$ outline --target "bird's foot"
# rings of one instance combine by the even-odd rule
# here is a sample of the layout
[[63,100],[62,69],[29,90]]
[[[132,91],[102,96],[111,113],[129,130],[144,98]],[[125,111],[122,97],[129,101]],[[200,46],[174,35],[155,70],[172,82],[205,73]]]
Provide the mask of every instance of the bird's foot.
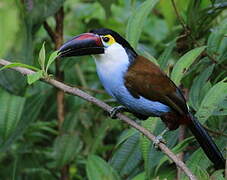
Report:
[[168,128],[167,128],[165,129],[164,129],[162,133],[156,137],[154,143],[153,144],[156,149],[159,149],[158,145],[161,143],[166,144],[166,142],[164,138],[163,139],[163,135],[168,131]]
[[163,139],[162,135],[158,135],[155,139],[154,143],[153,141],[153,146],[157,149],[159,149],[158,145],[161,143],[166,144],[166,142],[164,138]]
[[116,119],[117,117],[116,118],[117,113],[127,111],[127,108],[123,106],[119,106],[115,107],[111,110],[109,114],[112,119]]

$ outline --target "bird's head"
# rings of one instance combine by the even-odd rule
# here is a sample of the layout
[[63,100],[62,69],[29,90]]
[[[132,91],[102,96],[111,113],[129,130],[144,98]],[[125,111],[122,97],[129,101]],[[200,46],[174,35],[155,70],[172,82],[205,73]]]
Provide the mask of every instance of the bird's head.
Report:
[[86,33],[79,35],[68,41],[60,47],[59,52],[59,56],[62,57],[80,56],[85,55],[96,55],[101,54],[99,55],[104,55],[111,52],[112,53],[116,53],[116,49],[119,53],[119,50],[124,50],[128,53],[129,51],[132,56],[136,56],[137,54],[127,41],[116,32],[112,30],[104,28],[100,28],[102,29],[96,29],[92,30],[88,33]]

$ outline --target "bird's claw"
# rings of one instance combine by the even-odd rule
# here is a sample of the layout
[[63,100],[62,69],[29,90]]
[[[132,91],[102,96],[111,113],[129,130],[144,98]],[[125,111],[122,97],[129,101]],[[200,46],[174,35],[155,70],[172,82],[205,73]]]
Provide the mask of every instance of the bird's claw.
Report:
[[159,149],[158,145],[161,143],[166,144],[166,142],[164,138],[163,139],[162,135],[158,135],[155,139],[154,143],[153,141],[153,146],[157,149]]
[[126,108],[123,106],[118,106],[116,107],[115,107],[111,110],[109,114],[112,119],[116,119],[117,117],[116,118],[117,113],[121,112],[126,111]]

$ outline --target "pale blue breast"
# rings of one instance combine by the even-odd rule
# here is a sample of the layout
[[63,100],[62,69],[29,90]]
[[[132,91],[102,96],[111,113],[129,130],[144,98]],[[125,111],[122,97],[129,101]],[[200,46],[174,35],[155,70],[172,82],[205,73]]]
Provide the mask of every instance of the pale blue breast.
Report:
[[169,112],[171,109],[167,106],[159,102],[155,101],[151,101],[147,99],[142,97],[138,98],[135,98],[132,96],[124,85],[124,79],[123,81],[124,73],[127,71],[129,62],[124,64],[124,63],[119,64],[119,65],[115,64],[111,67],[110,63],[108,66],[104,64],[100,64],[100,62],[96,61],[97,69],[98,76],[106,91],[120,103],[129,109],[135,112],[137,112],[144,115],[151,116],[160,116],[164,113]]

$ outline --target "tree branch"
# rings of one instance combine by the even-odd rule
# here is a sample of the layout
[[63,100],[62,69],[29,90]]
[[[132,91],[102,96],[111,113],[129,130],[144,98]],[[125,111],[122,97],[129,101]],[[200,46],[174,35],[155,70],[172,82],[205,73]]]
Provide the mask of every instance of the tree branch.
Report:
[[[57,80],[48,78],[49,79],[43,79],[43,81],[67,93],[72,95],[77,96],[85,100],[94,104],[108,112],[112,111],[112,107],[103,102],[104,101],[99,100],[92,96],[84,92],[77,88],[69,86]],[[163,152],[186,174],[189,178],[191,180],[197,180],[197,179],[181,160],[165,145],[165,144],[161,143],[157,145],[161,150]],[[131,119],[124,115],[120,113],[119,112],[116,116],[121,120],[123,121],[132,127],[136,129],[144,135],[150,140],[154,142],[156,138],[155,136],[146,129],[141,126]],[[18,67],[12,67],[11,69],[21,73],[21,74],[26,75],[34,73],[35,72],[26,68]],[[11,64],[11,62],[1,59],[0,60],[0,65],[7,65]]]
[[[44,25],[44,27],[51,38],[55,46],[55,50],[59,49],[60,47],[63,43],[63,28],[64,12],[63,5],[55,14],[55,30],[52,30],[52,29],[45,20]],[[65,119],[65,96],[64,92],[58,89],[57,92],[56,96],[57,106],[57,110],[58,126],[60,132],[62,129],[62,125]],[[56,67],[55,75],[58,80],[63,81],[64,81],[64,73],[60,68],[61,61],[58,57],[55,62],[55,69]],[[61,168],[61,180],[68,180],[69,178],[69,167],[68,163]]]
[[[178,141],[179,143],[183,141],[185,138],[185,125],[181,125],[179,128],[179,134]],[[181,180],[182,171],[178,166],[177,171],[177,180]],[[182,162],[184,157],[184,152],[180,152],[178,155],[178,157]]]
[[53,42],[55,41],[56,37],[55,33],[52,29],[47,22],[48,21],[44,21],[43,25],[44,27],[44,28],[50,37]]

